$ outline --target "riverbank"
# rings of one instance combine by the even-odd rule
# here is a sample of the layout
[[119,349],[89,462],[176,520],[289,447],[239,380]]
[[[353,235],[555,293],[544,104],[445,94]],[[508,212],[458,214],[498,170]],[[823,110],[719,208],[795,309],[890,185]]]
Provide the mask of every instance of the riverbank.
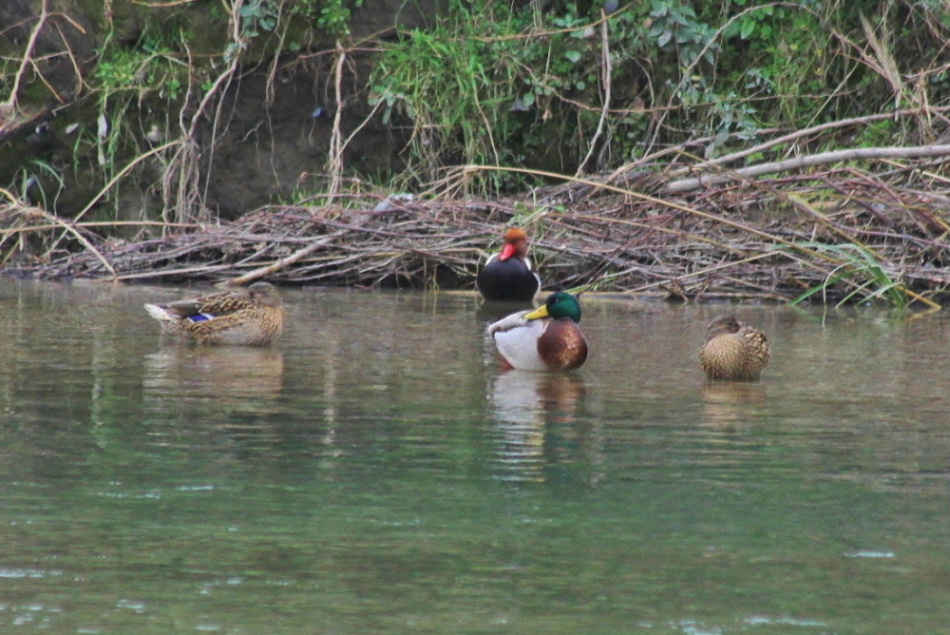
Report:
[[532,253],[543,275],[544,288],[632,293],[688,301],[752,299],[785,302],[806,298],[831,303],[881,301],[900,307],[937,308],[950,297],[950,201],[943,181],[930,175],[920,161],[876,170],[842,167],[753,181],[738,175],[675,193],[674,166],[661,170],[631,169],[596,178],[560,177],[560,183],[505,199],[481,200],[459,195],[474,168],[459,169],[430,192],[416,196],[339,198],[331,204],[265,206],[234,221],[187,225],[152,222],[125,224],[120,229],[134,238],[116,239],[116,223],[66,221],[7,197],[2,209],[2,274],[50,279],[87,278],[128,282],[247,281],[262,278],[284,285],[472,289],[478,264],[498,246],[503,226],[518,225],[529,231]]

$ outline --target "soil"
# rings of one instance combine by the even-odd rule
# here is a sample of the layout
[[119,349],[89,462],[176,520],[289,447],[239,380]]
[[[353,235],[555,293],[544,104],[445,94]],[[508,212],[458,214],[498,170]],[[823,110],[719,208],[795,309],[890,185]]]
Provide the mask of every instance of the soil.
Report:
[[[101,1],[51,0],[47,27],[40,30],[32,52],[43,77],[28,73],[16,103],[0,103],[0,185],[23,191],[26,199],[64,217],[75,217],[105,184],[95,144],[77,144],[82,131],[91,139],[99,128],[100,96],[83,91],[84,79],[95,71],[96,52],[108,38],[135,51],[147,24],[167,22],[172,31],[183,24],[202,31],[193,41],[212,52],[227,21],[210,19],[211,2],[192,5],[184,19],[179,11],[150,8],[144,3],[112,3],[113,14],[103,15]],[[298,191],[319,184],[327,165],[331,132],[336,114],[332,43],[314,27],[309,33],[296,32],[297,38],[311,43],[306,49],[282,54],[274,70],[269,59],[248,54],[246,66],[238,69],[213,117],[204,118],[198,132],[198,165],[204,207],[224,219],[233,219],[260,206],[289,199]],[[370,120],[365,85],[372,63],[372,52],[355,52],[349,55],[341,83],[342,105],[338,124],[345,137],[358,130],[345,149],[344,162],[349,175],[381,175],[399,170],[408,132],[396,122],[382,123],[379,116]],[[406,28],[422,27],[439,14],[446,0],[379,0],[355,9],[350,23],[352,43],[372,35],[385,37],[397,24]],[[128,219],[158,218],[162,208],[162,164],[158,160],[142,162],[138,172],[99,205],[107,216]],[[136,143],[110,158],[120,167],[149,149],[148,134],[157,133],[160,142],[180,135],[179,112],[164,112],[165,102],[143,100],[128,107],[122,129],[136,136]],[[0,53],[8,59],[21,59],[39,15],[39,1],[5,0],[0,5],[0,25],[14,25],[0,32]],[[33,187],[23,187],[29,177]]]

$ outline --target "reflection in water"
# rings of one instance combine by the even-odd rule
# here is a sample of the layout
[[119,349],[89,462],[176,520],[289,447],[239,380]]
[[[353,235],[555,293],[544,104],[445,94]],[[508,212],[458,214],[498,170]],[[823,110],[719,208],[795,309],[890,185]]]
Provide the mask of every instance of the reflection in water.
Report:
[[765,404],[766,396],[766,384],[758,382],[735,382],[707,381],[702,389],[704,420],[707,425],[724,429],[739,428],[749,421],[750,406],[761,406]]
[[505,480],[520,480],[543,481],[545,433],[549,424],[574,423],[578,406],[586,391],[584,381],[579,375],[568,373],[543,373],[517,370],[510,370],[501,374],[495,379],[490,397],[496,424],[497,459],[500,467],[498,478]]
[[760,441],[754,431],[762,420],[762,415],[766,405],[766,385],[759,382],[706,381],[702,389],[702,421],[689,436],[692,442],[696,443],[695,460],[706,467],[720,470],[720,476],[734,478],[740,473],[760,473],[762,458]]
[[145,373],[143,384],[147,398],[177,401],[182,399],[211,398],[224,407],[238,406],[242,403],[249,403],[256,411],[261,408],[261,401],[273,400],[279,395],[282,385],[284,365],[283,356],[280,350],[271,348],[237,347],[203,347],[182,345],[169,347],[145,356]]
[[262,414],[276,412],[275,402],[283,384],[284,358],[280,350],[269,348],[188,346],[169,346],[158,352],[145,355],[143,385],[145,403],[150,409],[165,414],[176,413],[179,420],[201,423],[218,423],[225,427],[234,426],[234,415],[242,413],[253,415],[256,420]]
[[147,411],[152,412],[150,436],[156,444],[168,447],[188,447],[197,443],[196,439],[222,450],[235,451],[263,450],[280,444],[283,438],[279,428],[280,423],[278,398],[282,390],[284,362],[282,353],[278,349],[247,347],[212,347],[180,345],[172,346],[144,356],[143,401]]

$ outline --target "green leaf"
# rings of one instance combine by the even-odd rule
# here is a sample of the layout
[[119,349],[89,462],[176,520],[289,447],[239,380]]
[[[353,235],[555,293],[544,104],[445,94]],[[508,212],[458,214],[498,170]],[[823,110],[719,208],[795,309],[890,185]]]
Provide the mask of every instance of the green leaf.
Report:
[[753,20],[748,20],[741,23],[740,33],[740,37],[745,40],[745,39],[749,39],[750,35],[755,31],[756,24]]
[[582,57],[581,53],[577,51],[568,51],[563,55],[569,60],[575,63],[579,61]]

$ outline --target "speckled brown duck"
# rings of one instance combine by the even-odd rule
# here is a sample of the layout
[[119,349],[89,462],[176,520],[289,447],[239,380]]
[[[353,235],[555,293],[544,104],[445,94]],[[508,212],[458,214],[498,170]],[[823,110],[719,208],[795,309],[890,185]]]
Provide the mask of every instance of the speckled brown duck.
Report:
[[164,304],[146,304],[145,307],[151,317],[159,321],[164,332],[185,336],[203,345],[229,345],[262,346],[272,344],[282,333],[285,313],[281,299],[275,287],[268,282],[256,282],[248,287]]
[[715,380],[756,381],[770,360],[770,350],[766,336],[762,332],[751,326],[738,321],[733,315],[723,315],[715,318],[708,324],[705,344],[699,354],[699,360],[708,379]]

